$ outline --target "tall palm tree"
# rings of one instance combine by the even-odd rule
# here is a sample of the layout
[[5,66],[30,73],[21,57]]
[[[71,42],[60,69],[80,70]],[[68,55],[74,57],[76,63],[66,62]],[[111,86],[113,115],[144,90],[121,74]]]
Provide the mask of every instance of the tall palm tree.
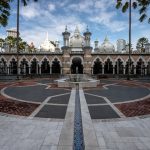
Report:
[[[10,15],[10,11],[11,7],[10,3],[13,2],[17,1],[15,0],[0,0],[0,26],[6,27],[8,23],[8,19]],[[29,1],[32,1],[30,0],[21,0],[21,1],[25,7],[27,5]],[[35,1],[39,1],[37,0],[32,0]]]
[[131,20],[132,22],[131,18],[132,20],[131,11],[131,0],[129,0],[129,62],[128,71],[128,75],[127,80],[130,80],[131,68]]
[[[16,44],[17,48],[17,79],[19,79],[19,23],[20,9],[20,0],[17,0],[17,40]],[[21,0],[25,6],[26,4],[27,6],[27,2],[31,1],[29,0]],[[33,0],[36,1],[38,0]]]
[[5,38],[5,42],[8,44],[9,48],[9,52],[11,52],[11,49],[15,47],[16,41],[14,37],[10,36],[9,36]]
[[149,10],[150,4],[150,0],[132,0],[134,1],[126,0],[116,0],[116,4],[117,2],[116,7],[117,9],[122,8],[122,12],[126,12],[127,11],[129,7],[129,3],[131,3],[131,5],[134,9],[138,9],[138,10],[137,14],[138,12],[140,16],[139,18],[139,21],[142,22],[146,19],[148,20],[148,23],[150,23],[150,18],[148,10]]

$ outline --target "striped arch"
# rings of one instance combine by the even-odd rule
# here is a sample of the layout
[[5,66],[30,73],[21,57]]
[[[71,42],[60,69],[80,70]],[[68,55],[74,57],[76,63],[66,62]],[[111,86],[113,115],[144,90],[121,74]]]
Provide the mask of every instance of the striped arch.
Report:
[[35,56],[33,56],[29,62],[30,62],[30,65],[34,58],[35,59],[39,62],[39,59]]
[[22,56],[20,60],[19,58],[19,66],[21,64],[21,60],[22,62],[24,58],[28,63],[29,65],[30,63],[30,61],[28,60],[29,59],[24,56]]
[[147,63],[145,59],[141,56],[139,57],[137,57],[139,58],[135,61],[137,65],[137,63],[141,58],[142,60],[146,66],[147,64]]
[[100,62],[104,63],[104,61],[98,56],[93,60],[92,65],[93,66],[95,61],[98,59],[100,60]]
[[41,59],[40,63],[41,65],[45,58],[49,63],[50,65],[50,61],[48,57],[46,56],[45,56]]
[[7,64],[7,60],[4,56],[0,56],[0,60],[4,59],[4,62],[5,60]]
[[17,61],[17,58],[14,56],[11,56],[9,60],[8,61],[8,66],[12,60],[12,59],[16,59],[14,60]]
[[62,63],[60,59],[58,59],[60,58],[56,56],[51,60],[50,65],[51,67],[53,62],[56,58],[60,63],[61,68],[62,67]]
[[111,60],[113,64],[114,62],[114,60],[109,56],[108,56],[104,59],[104,63],[108,60],[106,59],[110,59],[110,62]]
[[125,63],[125,62],[121,56],[119,56],[115,59],[115,63],[119,58],[123,63],[124,65]]

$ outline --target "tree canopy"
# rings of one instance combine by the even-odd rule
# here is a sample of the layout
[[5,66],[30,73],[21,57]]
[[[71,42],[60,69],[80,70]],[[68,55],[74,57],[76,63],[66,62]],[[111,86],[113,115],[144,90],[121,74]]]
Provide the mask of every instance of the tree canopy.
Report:
[[[137,9],[139,12],[140,18],[139,16],[139,21],[142,22],[146,19],[148,20],[148,23],[150,23],[150,16],[148,16],[149,14],[148,15],[148,10],[150,6],[150,0],[135,0],[133,1],[132,2],[132,7],[133,9]],[[123,13],[127,11],[129,7],[129,0],[116,0],[116,7],[117,9],[121,8]]]
[[149,42],[147,38],[143,37],[139,39],[138,38],[137,44],[137,48],[140,48],[142,52],[145,51],[145,44],[147,44]]
[[[7,26],[9,17],[10,15],[11,6],[11,2],[16,2],[16,0],[0,0],[0,26],[4,26],[3,27]],[[29,1],[30,1],[32,0],[22,0],[21,1],[25,7],[27,5]],[[32,1],[36,1],[35,2],[39,0],[33,0]]]

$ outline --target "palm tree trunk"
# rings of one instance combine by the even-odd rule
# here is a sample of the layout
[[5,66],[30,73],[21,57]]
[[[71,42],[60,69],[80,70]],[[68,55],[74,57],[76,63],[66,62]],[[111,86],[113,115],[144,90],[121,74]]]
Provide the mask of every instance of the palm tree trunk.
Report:
[[130,80],[131,68],[131,0],[129,0],[129,64],[128,71],[128,75],[127,79]]
[[20,4],[20,0],[17,0],[17,39],[16,43],[17,49],[17,79],[19,79],[19,10],[20,12],[19,8]]

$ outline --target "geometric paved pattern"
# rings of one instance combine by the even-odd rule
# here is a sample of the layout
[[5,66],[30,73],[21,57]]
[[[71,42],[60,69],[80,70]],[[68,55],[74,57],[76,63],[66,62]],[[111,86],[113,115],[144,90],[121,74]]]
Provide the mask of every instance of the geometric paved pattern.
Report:
[[90,114],[92,119],[109,119],[116,118],[120,118],[118,114],[108,105],[102,105],[100,106],[90,106],[88,107],[89,109]]
[[46,118],[53,118],[60,119],[64,119],[65,117],[67,106],[63,106],[49,105],[45,105],[35,116],[35,117]]

